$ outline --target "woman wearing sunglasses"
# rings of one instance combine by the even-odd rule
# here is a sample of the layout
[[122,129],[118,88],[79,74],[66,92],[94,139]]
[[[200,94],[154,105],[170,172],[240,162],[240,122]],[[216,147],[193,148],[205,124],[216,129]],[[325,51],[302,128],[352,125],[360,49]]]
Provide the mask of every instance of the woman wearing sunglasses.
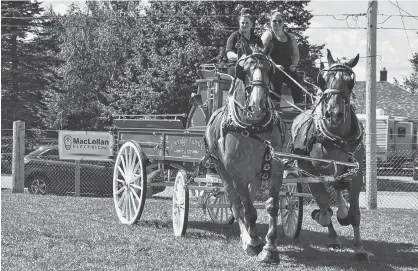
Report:
[[[300,59],[297,41],[293,35],[284,31],[284,22],[282,14],[275,10],[271,13],[270,20],[270,28],[264,32],[261,38],[265,47],[268,51],[272,60],[277,64],[277,68],[273,77],[272,81],[275,91],[275,93],[281,96],[282,85],[284,81],[290,88],[293,100],[295,104],[300,106],[303,102],[302,90],[289,78],[277,69],[282,69],[289,75],[297,81],[299,81],[296,69]],[[277,97],[271,97],[279,102],[281,100]]]

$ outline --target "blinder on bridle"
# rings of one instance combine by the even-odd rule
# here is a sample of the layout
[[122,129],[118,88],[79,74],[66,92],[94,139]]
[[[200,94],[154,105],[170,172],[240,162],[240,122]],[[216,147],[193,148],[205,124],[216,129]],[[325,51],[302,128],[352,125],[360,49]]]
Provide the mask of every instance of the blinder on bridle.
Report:
[[[271,81],[271,79],[273,75],[275,69],[273,64],[267,57],[267,56],[261,53],[254,53],[250,55],[249,55],[244,58],[240,59],[237,63],[237,68],[242,60],[244,62],[251,58],[256,60],[255,68],[263,69],[263,63],[260,61],[267,60],[269,64],[269,69],[268,78],[270,83]],[[248,83],[245,88],[246,95],[249,95],[249,90],[256,86],[260,86],[263,87],[268,93],[270,90],[269,83],[267,84],[264,83],[263,80],[254,80],[253,82],[252,78],[248,78]]]
[[[331,66],[330,68],[321,70],[318,75],[317,80],[319,86],[322,91],[322,97],[327,100],[333,94],[343,95],[345,101],[348,102],[350,101],[350,96],[354,87],[356,79],[355,73],[353,71],[351,67],[345,64],[338,63]],[[348,85],[349,93],[347,94],[343,90],[332,88],[326,88],[327,83],[324,76],[329,76],[334,75],[338,72],[341,72],[346,75],[350,76],[350,82],[349,80]]]

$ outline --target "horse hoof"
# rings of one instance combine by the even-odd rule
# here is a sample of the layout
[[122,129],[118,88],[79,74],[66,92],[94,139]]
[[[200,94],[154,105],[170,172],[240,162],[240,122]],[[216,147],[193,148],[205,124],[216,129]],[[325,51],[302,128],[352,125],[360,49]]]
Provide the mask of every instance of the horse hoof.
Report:
[[318,209],[316,209],[312,211],[311,216],[313,220],[317,221],[319,219],[316,219],[317,213],[319,217],[319,214],[320,210]]
[[368,256],[367,252],[356,252],[354,256],[355,260],[360,261],[368,261]]
[[279,237],[285,237],[286,236],[284,231],[283,227],[278,227],[278,233]]
[[347,217],[342,219],[337,216],[337,219],[340,225],[345,226],[346,226],[350,225],[350,221],[348,217],[347,215]]
[[328,247],[330,249],[334,250],[341,249],[341,245],[337,243],[331,243],[333,244],[329,244]]
[[257,256],[263,249],[264,245],[262,242],[260,245],[256,246],[248,246],[244,249],[247,255],[253,257],[253,256]]
[[279,264],[280,262],[280,260],[279,251],[277,250],[270,251],[270,250],[263,249],[258,255],[257,260],[258,261],[262,263],[271,264]]

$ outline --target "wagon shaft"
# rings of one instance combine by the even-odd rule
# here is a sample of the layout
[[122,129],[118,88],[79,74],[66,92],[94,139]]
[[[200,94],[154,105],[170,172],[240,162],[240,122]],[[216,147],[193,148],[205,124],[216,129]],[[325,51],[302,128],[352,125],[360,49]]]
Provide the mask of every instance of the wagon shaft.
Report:
[[352,167],[357,167],[358,165],[357,163],[353,163],[347,162],[337,161],[325,159],[312,158],[312,157],[305,156],[294,154],[278,152],[274,152],[274,155],[278,157],[285,158],[289,158],[305,160],[310,161],[324,162],[325,163],[332,164],[334,163],[338,165],[342,165]]

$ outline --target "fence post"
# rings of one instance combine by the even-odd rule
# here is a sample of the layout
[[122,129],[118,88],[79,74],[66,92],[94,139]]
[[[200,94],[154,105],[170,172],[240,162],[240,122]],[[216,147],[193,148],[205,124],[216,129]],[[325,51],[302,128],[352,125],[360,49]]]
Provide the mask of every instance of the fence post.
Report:
[[80,160],[76,160],[75,163],[75,197],[79,197],[80,195]]
[[25,123],[21,121],[13,121],[13,142],[12,165],[12,193],[24,193],[24,165],[25,143]]

